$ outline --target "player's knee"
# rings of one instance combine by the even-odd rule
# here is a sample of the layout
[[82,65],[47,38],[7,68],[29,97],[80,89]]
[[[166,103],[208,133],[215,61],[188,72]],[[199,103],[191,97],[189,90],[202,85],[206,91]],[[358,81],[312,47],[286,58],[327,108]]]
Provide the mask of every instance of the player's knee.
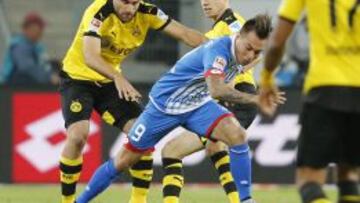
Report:
[[227,151],[228,147],[222,142],[219,141],[217,142],[208,141],[207,145],[206,146],[206,152],[207,156],[211,156],[219,152],[223,151]]
[[229,140],[229,144],[230,148],[232,146],[243,144],[244,144],[246,139],[246,134],[245,130],[241,129],[243,128],[238,127],[237,128],[233,130],[233,132],[228,135]]
[[142,155],[142,154],[135,153],[125,150],[121,150],[116,156],[114,159],[114,164],[116,169],[120,171],[124,170],[129,168],[139,161]]
[[177,150],[175,142],[170,141],[170,142],[167,143],[164,147],[161,152],[162,156],[162,158],[166,158],[181,159],[183,158],[181,154],[177,152],[179,151]]
[[242,128],[240,124],[232,119],[224,119],[219,126],[221,127],[215,132],[215,136],[217,134],[219,134],[219,140],[220,140],[227,144],[229,147],[237,145],[244,144],[246,140],[246,133],[244,129]]
[[85,126],[80,125],[76,125],[74,126],[70,126],[67,132],[68,139],[67,139],[71,144],[76,146],[77,149],[81,149],[85,146],[87,139],[89,131],[89,129]]

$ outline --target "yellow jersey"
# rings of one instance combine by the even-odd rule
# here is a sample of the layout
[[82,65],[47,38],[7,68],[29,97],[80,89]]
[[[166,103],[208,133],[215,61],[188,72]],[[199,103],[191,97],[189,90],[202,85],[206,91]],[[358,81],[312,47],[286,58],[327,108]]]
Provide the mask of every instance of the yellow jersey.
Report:
[[356,0],[283,0],[279,10],[279,16],[284,19],[295,22],[302,16],[303,11],[306,11],[310,40],[310,66],[305,80],[304,89],[305,93],[309,93],[310,90],[319,87],[333,86],[348,87],[360,87],[360,1]]
[[[239,32],[242,26],[245,22],[244,18],[238,14],[233,12],[231,9],[227,9],[223,14],[214,24],[212,29],[205,34],[206,37],[210,39],[218,38],[219,37],[226,36]],[[235,79],[235,84],[241,83],[244,82],[249,83],[255,86],[255,81],[253,75],[253,70],[250,69],[244,73],[238,75]]]
[[63,61],[63,70],[72,78],[78,80],[86,80],[102,82],[109,82],[110,80],[105,77],[86,65],[83,53],[83,36],[91,36],[101,38],[101,55],[105,61],[112,65],[114,69],[121,71],[120,66],[121,62],[131,53],[143,44],[149,29],[161,30],[169,24],[171,20],[166,14],[154,5],[141,2],[139,8],[134,17],[130,22],[124,23],[118,18],[114,10],[112,0],[95,0],[86,10],[83,16],[79,27],[73,42],[66,55]]

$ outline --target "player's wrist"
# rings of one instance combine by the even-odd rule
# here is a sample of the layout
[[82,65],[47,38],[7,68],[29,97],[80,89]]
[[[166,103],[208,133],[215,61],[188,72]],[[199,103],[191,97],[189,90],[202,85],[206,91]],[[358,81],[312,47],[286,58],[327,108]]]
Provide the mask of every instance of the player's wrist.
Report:
[[119,72],[114,72],[116,73],[113,73],[112,77],[113,75],[113,79],[114,81],[119,79],[123,79],[123,75]]
[[260,86],[265,86],[269,87],[270,86],[274,86],[275,84],[275,80],[273,74],[273,72],[268,70],[269,69],[263,68],[261,72],[260,79]]

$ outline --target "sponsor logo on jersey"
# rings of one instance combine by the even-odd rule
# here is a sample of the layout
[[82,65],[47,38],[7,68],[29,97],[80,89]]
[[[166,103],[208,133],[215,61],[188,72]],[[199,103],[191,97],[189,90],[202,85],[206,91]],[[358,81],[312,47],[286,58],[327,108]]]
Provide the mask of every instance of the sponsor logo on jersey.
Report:
[[94,32],[98,32],[102,24],[102,21],[98,19],[94,18],[93,18],[91,22],[90,21],[89,30]]
[[225,59],[223,57],[217,56],[219,57],[216,57],[212,66],[214,68],[218,69],[222,71],[224,70],[227,63]]

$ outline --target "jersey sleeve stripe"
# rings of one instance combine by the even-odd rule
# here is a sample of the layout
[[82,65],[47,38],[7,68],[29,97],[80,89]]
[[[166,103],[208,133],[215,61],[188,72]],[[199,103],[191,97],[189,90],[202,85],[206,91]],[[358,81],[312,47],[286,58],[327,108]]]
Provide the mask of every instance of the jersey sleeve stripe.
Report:
[[88,31],[83,34],[85,36],[89,36],[99,38],[101,38],[101,36],[95,32],[93,31]]
[[169,17],[167,20],[160,28],[156,29],[157,31],[161,31],[171,23],[172,19]]
[[287,17],[280,15],[279,14],[279,18],[290,23],[295,24],[296,22],[296,21]]
[[220,21],[227,23],[225,24],[229,25],[234,22],[238,20],[237,19],[234,14],[232,10],[230,8],[226,10],[225,11],[219,19],[214,23],[212,27],[214,28],[217,23],[222,22]]
[[107,1],[107,3],[103,5],[100,9],[94,16],[94,18],[95,18],[102,21],[103,23],[104,21],[110,14],[114,12],[114,10],[113,6],[112,1]]
[[149,4],[147,4],[141,3],[138,9],[138,13],[139,12],[147,14],[157,15],[158,9],[155,5]]

